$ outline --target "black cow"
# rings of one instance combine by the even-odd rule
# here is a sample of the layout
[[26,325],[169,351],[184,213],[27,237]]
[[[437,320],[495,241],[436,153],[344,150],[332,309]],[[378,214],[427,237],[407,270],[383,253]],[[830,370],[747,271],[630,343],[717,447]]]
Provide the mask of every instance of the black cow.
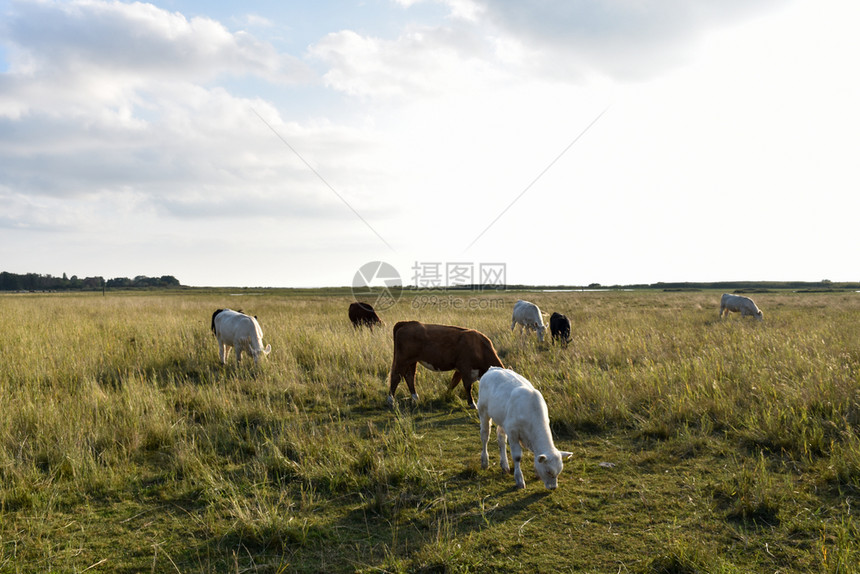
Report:
[[564,315],[557,312],[553,312],[550,318],[550,327],[553,344],[555,343],[556,339],[560,339],[563,344],[566,344],[570,342],[571,325],[569,319]]
[[385,325],[370,304],[362,302],[354,302],[349,305],[348,314],[349,318],[355,328],[366,326],[372,331],[374,325]]

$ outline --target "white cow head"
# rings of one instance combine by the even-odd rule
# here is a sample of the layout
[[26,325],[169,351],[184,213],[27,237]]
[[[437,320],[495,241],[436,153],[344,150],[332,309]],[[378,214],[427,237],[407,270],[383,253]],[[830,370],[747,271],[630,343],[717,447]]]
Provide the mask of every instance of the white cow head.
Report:
[[554,450],[554,452],[544,454],[540,454],[535,457],[535,469],[538,476],[543,481],[546,488],[553,490],[557,488],[559,475],[563,469],[563,461],[568,459],[574,454],[571,452]]

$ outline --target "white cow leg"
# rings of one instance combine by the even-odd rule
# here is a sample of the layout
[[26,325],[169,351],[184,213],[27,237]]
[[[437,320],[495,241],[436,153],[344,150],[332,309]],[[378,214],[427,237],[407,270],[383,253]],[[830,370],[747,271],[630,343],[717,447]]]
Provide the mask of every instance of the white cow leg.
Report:
[[518,440],[512,438],[510,442],[511,454],[514,461],[514,474],[516,486],[519,490],[525,488],[525,484],[523,474],[521,468],[522,448]]
[[482,469],[487,469],[489,465],[488,454],[488,445],[491,423],[489,417],[481,417],[480,426],[480,432],[482,448],[481,457],[481,465]]
[[501,470],[505,473],[511,472],[506,452],[506,448],[507,436],[504,430],[501,426],[497,425],[497,440],[500,452],[500,464]]

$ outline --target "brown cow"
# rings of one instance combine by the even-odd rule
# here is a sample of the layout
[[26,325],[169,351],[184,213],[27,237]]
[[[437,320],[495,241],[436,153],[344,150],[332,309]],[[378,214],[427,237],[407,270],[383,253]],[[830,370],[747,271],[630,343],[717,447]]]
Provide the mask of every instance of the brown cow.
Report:
[[393,328],[394,352],[388,399],[389,404],[394,404],[394,394],[401,379],[405,378],[413,399],[417,400],[414,384],[417,362],[433,371],[455,371],[449,387],[452,391],[462,379],[469,406],[476,408],[471,393],[471,386],[492,366],[504,367],[491,342],[485,335],[475,330],[446,325],[426,324],[416,321],[397,322]]
[[372,331],[374,324],[384,325],[384,324],[370,304],[362,302],[354,302],[349,305],[348,314],[350,320],[356,329],[361,326],[366,326]]

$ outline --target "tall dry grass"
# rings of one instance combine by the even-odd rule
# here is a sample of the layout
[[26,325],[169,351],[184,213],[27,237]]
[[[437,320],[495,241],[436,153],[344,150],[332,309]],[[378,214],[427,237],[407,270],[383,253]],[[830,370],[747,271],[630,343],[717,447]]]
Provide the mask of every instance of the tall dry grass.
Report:
[[[486,481],[477,464],[476,418],[459,395],[445,392],[449,375],[418,370],[416,407],[401,388],[396,410],[384,404],[391,361],[391,328],[397,320],[414,319],[478,328],[492,339],[505,364],[532,380],[546,397],[557,441],[568,445],[619,436],[633,449],[621,455],[640,471],[654,465],[721,460],[722,471],[690,470],[688,491],[706,507],[694,517],[754,528],[782,525],[784,540],[816,536],[816,547],[802,564],[829,572],[859,557],[852,507],[832,502],[860,492],[860,299],[853,293],[831,295],[765,294],[755,297],[765,314],[765,322],[717,317],[719,293],[560,293],[406,294],[395,307],[381,311],[386,328],[355,331],[346,319],[347,296],[321,294],[244,293],[238,297],[225,293],[14,295],[0,296],[0,505],[0,571],[81,570],[108,556],[114,569],[217,571],[262,568],[315,571],[320,568],[409,570],[453,563],[453,570],[493,570],[498,555],[478,533],[506,531],[467,484]],[[213,309],[228,306],[257,315],[273,351],[263,365],[220,366],[209,322]],[[510,310],[518,297],[534,301],[546,312],[563,311],[573,323],[572,343],[565,348],[510,329]],[[678,537],[649,565],[694,569],[701,562],[723,563],[727,572],[739,558],[722,546]],[[588,467],[570,465],[568,485],[594,479]],[[116,553],[95,540],[125,543],[128,553]],[[556,526],[536,521],[541,536],[551,536]],[[672,513],[668,499],[656,503],[660,513]]]

